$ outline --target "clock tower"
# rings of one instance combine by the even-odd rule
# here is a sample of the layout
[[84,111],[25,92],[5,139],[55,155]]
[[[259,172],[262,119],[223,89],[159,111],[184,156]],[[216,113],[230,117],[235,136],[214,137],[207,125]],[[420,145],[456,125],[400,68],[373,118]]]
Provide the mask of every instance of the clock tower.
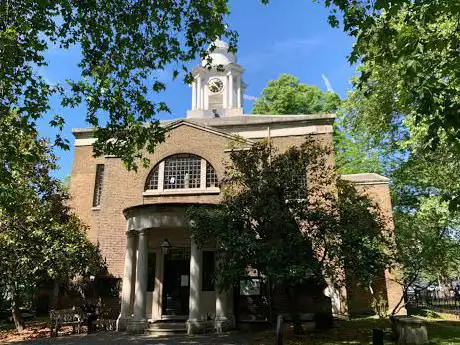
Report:
[[216,40],[213,44],[216,48],[208,53],[211,60],[211,67],[207,66],[207,59],[203,60],[200,65],[192,70],[193,79],[192,86],[192,108],[187,113],[187,118],[195,118],[239,116],[243,116],[243,93],[245,86],[242,77],[244,70],[241,66],[237,64],[235,53],[229,52],[228,44],[220,40]]

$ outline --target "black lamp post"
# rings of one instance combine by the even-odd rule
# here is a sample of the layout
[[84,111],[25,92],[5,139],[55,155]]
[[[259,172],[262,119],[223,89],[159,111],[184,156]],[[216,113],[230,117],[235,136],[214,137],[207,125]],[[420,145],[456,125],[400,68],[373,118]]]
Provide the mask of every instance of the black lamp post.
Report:
[[171,247],[172,247],[168,239],[164,239],[164,240],[160,245],[161,251],[163,255],[167,255],[169,252]]

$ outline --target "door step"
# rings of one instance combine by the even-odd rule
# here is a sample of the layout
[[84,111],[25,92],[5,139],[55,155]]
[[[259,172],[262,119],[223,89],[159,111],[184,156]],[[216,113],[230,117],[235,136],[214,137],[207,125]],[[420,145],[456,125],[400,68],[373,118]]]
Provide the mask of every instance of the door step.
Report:
[[188,318],[188,315],[162,315],[161,320],[162,321],[168,321],[173,320],[171,321],[176,321],[180,322],[181,321],[185,322]]
[[150,334],[160,335],[175,334],[182,333],[186,333],[187,329],[186,324],[185,322],[169,320],[165,321],[162,320],[151,323],[149,323],[148,327],[145,331]]

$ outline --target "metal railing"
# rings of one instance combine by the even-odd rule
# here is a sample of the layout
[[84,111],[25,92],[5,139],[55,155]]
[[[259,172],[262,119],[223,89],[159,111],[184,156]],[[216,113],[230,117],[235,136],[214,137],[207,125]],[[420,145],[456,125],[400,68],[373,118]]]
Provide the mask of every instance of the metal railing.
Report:
[[414,307],[432,310],[449,312],[450,313],[460,314],[460,289],[441,290],[433,289],[432,290],[426,289],[423,290],[414,290],[407,293],[407,304]]

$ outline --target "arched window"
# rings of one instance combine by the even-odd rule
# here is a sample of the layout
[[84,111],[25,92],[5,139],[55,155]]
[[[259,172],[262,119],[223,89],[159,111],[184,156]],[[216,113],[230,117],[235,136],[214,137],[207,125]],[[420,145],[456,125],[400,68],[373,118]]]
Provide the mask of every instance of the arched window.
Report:
[[214,169],[211,164],[204,159],[196,155],[190,154],[176,154],[165,159],[156,165],[149,174],[145,186],[145,191],[161,192],[187,190],[205,190],[216,191],[218,188],[218,180]]

